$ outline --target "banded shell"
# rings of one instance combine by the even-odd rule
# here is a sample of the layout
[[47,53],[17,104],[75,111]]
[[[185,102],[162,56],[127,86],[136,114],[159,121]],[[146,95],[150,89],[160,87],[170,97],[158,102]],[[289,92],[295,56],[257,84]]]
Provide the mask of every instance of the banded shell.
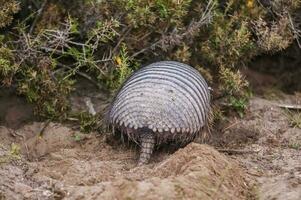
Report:
[[132,133],[139,134],[138,129],[150,129],[155,135],[157,141],[173,139],[175,138],[174,134],[181,134],[179,138],[193,138],[198,131],[205,125],[210,107],[210,92],[207,83],[199,72],[188,65],[173,61],[161,61],[146,66],[137,71],[130,76],[123,85],[115,97],[110,109],[109,116],[110,123],[114,126],[123,129],[130,137]]

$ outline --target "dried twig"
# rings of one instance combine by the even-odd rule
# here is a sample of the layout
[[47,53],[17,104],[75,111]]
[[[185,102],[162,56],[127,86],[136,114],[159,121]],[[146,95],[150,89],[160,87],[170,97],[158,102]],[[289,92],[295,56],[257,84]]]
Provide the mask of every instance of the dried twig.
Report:
[[91,77],[88,75],[84,73],[77,70],[74,70],[75,69],[71,67],[63,64],[61,63],[57,63],[58,66],[64,68],[69,69],[67,70],[72,70],[78,75],[88,80],[92,83],[99,89],[103,89],[103,87]]
[[54,53],[59,55],[63,55],[65,53],[61,50],[58,50],[53,48],[45,47],[39,47],[39,48],[47,53],[49,52]]
[[296,110],[301,110],[301,105],[287,104],[277,104],[275,105],[281,108],[289,109]]
[[45,0],[42,5],[41,7],[37,12],[37,14],[30,28],[29,33],[30,34],[32,34],[36,25],[42,14],[46,6],[47,2],[47,0]]
[[39,133],[39,135],[38,133],[39,137],[42,137],[46,129],[50,123],[51,121],[49,118],[45,123],[43,127]]
[[294,36],[296,40],[299,47],[300,48],[301,48],[301,44],[299,40],[301,37],[301,31],[296,28],[292,19],[291,15],[288,13],[288,17],[290,22],[291,28],[294,34]]
[[113,50],[112,53],[115,54],[122,41],[123,41],[125,37],[129,34],[132,29],[132,27],[125,28],[128,30],[124,31],[124,32],[116,45]]
[[231,124],[222,130],[221,132],[223,132],[223,133],[227,130],[243,122],[241,121],[243,120],[238,120],[240,121],[237,121]]
[[255,150],[257,151],[253,150],[249,150],[233,149],[217,149],[217,151],[230,154],[250,154],[257,153],[261,150]]

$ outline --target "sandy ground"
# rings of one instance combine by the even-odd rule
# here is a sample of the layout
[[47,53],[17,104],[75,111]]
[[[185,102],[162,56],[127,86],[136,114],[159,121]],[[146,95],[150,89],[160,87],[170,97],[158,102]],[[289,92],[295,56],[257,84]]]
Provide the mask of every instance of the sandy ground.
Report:
[[[216,126],[206,144],[200,144],[199,139],[185,147],[176,150],[165,147],[156,151],[149,165],[137,167],[138,148],[132,145],[124,144],[119,140],[109,134],[101,134],[95,133],[83,134],[63,124],[50,123],[41,136],[40,133],[46,123],[30,122],[29,115],[23,115],[27,119],[13,117],[22,115],[22,110],[26,113],[29,108],[15,107],[11,100],[9,106],[3,106],[0,118],[3,122],[0,128],[0,199],[143,199],[230,199],[297,200],[301,199],[301,129],[291,127],[288,119],[281,108],[275,105],[276,101],[267,100],[257,97],[252,97],[247,113],[242,119],[233,117]],[[295,96],[285,96],[280,102],[294,103]],[[20,105],[19,101],[14,105]]]
[[[285,114],[284,110],[274,104],[280,103],[259,98],[253,98],[250,103],[248,114],[242,119],[230,119],[227,125],[221,125],[222,128],[216,131],[212,137],[212,145],[218,148],[226,149],[229,154],[234,154],[230,156],[237,161],[247,170],[247,174],[255,178],[257,185],[254,189],[254,194],[259,199],[279,199],[294,200],[301,199],[301,129],[291,127],[288,119]],[[283,99],[279,102],[292,103],[292,97],[287,97],[287,100]],[[243,151],[234,152],[231,152],[232,149],[238,149]]]
[[[172,154],[165,152],[157,152],[155,157],[149,165],[136,167],[138,157],[137,150],[126,145],[120,145],[112,146],[107,143],[105,137],[94,133],[87,135],[81,134],[59,124],[50,124],[42,137],[38,136],[39,130],[43,127],[43,123],[34,123],[25,126],[16,131],[4,127],[0,129],[1,138],[4,138],[0,152],[2,160],[0,170],[0,198],[5,199],[142,199],[244,199],[248,194],[248,186],[245,171],[236,161],[218,152],[208,145],[192,143]],[[15,153],[12,143],[20,146],[21,155]],[[75,134],[82,139],[75,141]]]

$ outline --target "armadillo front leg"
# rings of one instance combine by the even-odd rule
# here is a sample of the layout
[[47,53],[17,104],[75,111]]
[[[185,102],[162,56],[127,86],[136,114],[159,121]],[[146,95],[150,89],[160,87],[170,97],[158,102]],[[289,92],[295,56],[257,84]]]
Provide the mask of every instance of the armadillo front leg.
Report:
[[141,149],[140,156],[138,164],[139,165],[147,164],[148,163],[151,156],[153,152],[155,144],[155,137],[153,133],[147,132],[149,133],[142,133],[140,136],[140,141]]

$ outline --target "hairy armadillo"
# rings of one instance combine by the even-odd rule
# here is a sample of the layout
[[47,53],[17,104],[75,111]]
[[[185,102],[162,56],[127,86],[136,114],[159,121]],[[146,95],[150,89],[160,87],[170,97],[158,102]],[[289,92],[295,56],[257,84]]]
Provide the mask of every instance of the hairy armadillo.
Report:
[[131,75],[122,86],[112,102],[109,113],[109,120],[111,124],[125,134],[132,140],[140,144],[141,150],[139,164],[145,164],[149,161],[155,145],[158,145],[164,142],[171,141],[185,143],[192,141],[195,137],[206,124],[210,107],[210,93],[207,83],[197,70],[185,64],[173,61],[161,61],[145,66]]

